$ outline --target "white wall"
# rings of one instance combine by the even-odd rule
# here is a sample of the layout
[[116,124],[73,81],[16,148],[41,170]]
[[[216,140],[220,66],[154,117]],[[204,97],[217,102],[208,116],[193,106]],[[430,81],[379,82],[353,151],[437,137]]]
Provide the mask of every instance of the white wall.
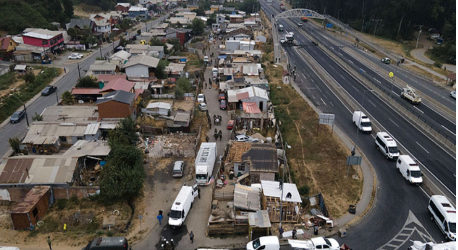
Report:
[[149,75],[148,71],[148,67],[143,65],[138,64],[127,68],[125,69],[127,77],[142,77],[143,74],[143,77],[148,77]]
[[[263,112],[267,111],[267,102],[268,100],[262,98],[255,96],[257,97],[252,97],[245,99],[242,100],[242,102],[254,102],[258,105],[259,109]],[[262,101],[262,106],[261,104]]]

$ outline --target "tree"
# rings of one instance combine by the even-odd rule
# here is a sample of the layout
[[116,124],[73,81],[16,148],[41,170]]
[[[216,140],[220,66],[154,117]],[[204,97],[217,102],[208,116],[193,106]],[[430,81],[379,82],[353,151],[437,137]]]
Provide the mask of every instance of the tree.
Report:
[[63,104],[66,105],[73,105],[74,103],[74,101],[72,93],[70,91],[66,91],[62,94],[61,99]]
[[91,76],[85,76],[81,78],[77,81],[76,87],[85,88],[98,88],[99,86],[99,85],[96,78]]
[[150,40],[150,45],[153,46],[163,46],[164,48],[164,54],[169,54],[169,52],[167,48],[166,43],[154,37]]
[[64,10],[65,21],[69,21],[73,16],[74,14],[73,1],[71,0],[63,0],[63,4]]
[[116,144],[133,145],[134,147],[138,138],[137,134],[135,132],[135,122],[132,118],[128,117],[129,118],[122,119],[119,123],[115,130],[111,130],[109,134],[109,142],[111,147],[112,147]]
[[19,138],[16,137],[12,137],[8,139],[9,144],[11,148],[16,154],[19,153],[20,153],[20,142]]
[[32,117],[32,121],[43,121],[43,116],[39,114],[36,112],[35,111],[35,115]]
[[24,75],[24,81],[27,83],[33,83],[35,80],[35,76],[33,72],[30,71],[28,72]]
[[120,27],[124,32],[129,29],[132,23],[133,22],[129,19],[127,18],[123,18],[125,19],[122,19],[119,25],[120,25]]
[[186,94],[190,92],[192,88],[190,82],[187,78],[183,77],[180,77],[177,81],[177,88],[180,88],[184,90]]
[[155,76],[159,79],[164,79],[168,76],[167,75],[165,72],[165,68],[168,64],[168,61],[164,60],[160,60],[157,67],[156,66],[155,72]]
[[211,27],[213,23],[216,23],[216,14],[214,13],[212,14],[211,14],[209,18],[208,18],[206,23],[207,25],[207,26]]
[[73,28],[69,28],[67,31],[67,33],[71,38],[72,40],[76,40],[75,39],[79,34],[79,33],[78,29]]
[[141,29],[138,29],[137,32],[138,35],[141,35]]
[[191,28],[194,35],[198,36],[203,34],[205,29],[206,25],[201,19],[197,18],[196,18],[192,21],[191,26]]
[[198,8],[191,11],[194,12],[195,12],[197,16],[205,16],[205,10],[200,8]]
[[128,43],[128,41],[126,39],[125,40],[123,36],[120,37],[119,46],[125,47]]

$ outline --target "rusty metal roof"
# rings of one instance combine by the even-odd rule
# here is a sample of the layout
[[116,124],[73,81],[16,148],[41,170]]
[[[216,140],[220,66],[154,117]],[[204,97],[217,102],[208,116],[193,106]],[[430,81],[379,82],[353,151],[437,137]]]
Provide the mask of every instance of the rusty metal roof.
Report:
[[13,207],[10,212],[12,214],[22,213],[26,213],[30,212],[33,208],[44,195],[50,190],[50,186],[35,186],[28,192],[23,201],[22,201]]

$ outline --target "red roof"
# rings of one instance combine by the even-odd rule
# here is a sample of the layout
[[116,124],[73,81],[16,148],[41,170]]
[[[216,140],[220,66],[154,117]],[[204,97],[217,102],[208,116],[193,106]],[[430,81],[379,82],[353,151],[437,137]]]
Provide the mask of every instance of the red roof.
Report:
[[11,38],[10,37],[6,37],[4,38],[0,38],[0,49],[5,50],[7,50],[10,43]]
[[135,99],[137,99],[139,95],[140,95],[146,90],[144,89],[135,89]]
[[108,82],[112,80],[119,79],[127,79],[127,76],[125,75],[98,75],[98,81],[104,82]]
[[249,93],[247,92],[243,92],[241,93],[237,93],[236,96],[238,100],[241,100],[249,98]]
[[98,88],[73,88],[71,92],[74,95],[101,95],[100,91],[102,91]]
[[114,91],[121,90],[128,92],[131,92],[132,88],[136,85],[135,84],[134,82],[131,82],[121,78],[117,78],[119,79],[110,80],[104,87],[100,92],[105,92],[110,90]]
[[261,110],[260,110],[255,102],[244,102],[243,105],[243,109],[245,113],[262,113]]

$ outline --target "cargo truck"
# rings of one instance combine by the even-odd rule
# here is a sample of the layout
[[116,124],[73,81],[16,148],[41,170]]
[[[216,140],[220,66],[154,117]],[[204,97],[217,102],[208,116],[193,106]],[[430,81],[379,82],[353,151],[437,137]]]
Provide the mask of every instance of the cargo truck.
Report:
[[414,89],[407,85],[406,87],[401,90],[401,97],[402,97],[410,102],[410,103],[415,104],[419,104],[421,103],[421,99],[416,93]]
[[215,141],[210,143],[202,143],[201,145],[195,161],[196,177],[196,181],[198,185],[207,185],[211,178],[216,159],[217,150]]
[[282,12],[283,10],[284,12],[285,8],[284,4],[280,4],[280,8]]

